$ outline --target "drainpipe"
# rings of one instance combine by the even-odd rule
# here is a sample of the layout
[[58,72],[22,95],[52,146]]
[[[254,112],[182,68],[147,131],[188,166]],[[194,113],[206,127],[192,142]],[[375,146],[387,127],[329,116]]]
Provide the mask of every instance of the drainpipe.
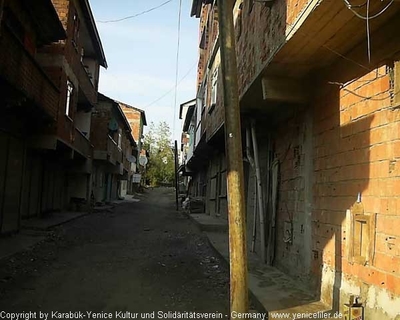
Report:
[[275,159],[271,165],[271,173],[272,177],[271,186],[272,187],[271,194],[271,203],[272,207],[271,214],[272,214],[269,234],[268,249],[268,259],[267,264],[271,266],[275,258],[276,242],[275,238],[276,230],[276,216],[277,212],[278,190],[278,184],[279,164],[279,160]]
[[264,264],[266,260],[265,257],[266,253],[265,238],[265,232],[264,213],[263,198],[263,194],[261,178],[261,174],[259,162],[259,156],[257,140],[256,136],[255,123],[254,119],[251,123],[251,132],[253,145],[254,159],[255,168],[257,185],[257,189],[258,209],[260,220],[260,224],[261,246],[261,259]]
[[[252,237],[252,241],[251,252],[255,252],[256,233],[257,215],[257,181],[255,178],[255,186],[254,191],[255,189],[254,206],[254,213],[253,224]],[[255,167],[254,160],[251,155],[251,134],[250,127],[249,125],[246,129],[246,155],[247,159],[250,164],[251,168],[255,171]]]

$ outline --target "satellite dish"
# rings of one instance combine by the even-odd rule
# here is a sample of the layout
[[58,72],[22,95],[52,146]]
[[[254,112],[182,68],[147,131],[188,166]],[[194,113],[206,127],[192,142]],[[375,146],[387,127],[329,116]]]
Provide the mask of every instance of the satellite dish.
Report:
[[110,120],[108,127],[111,131],[116,131],[118,128],[118,124],[117,122],[114,118]]
[[142,155],[140,155],[139,158],[139,164],[142,166],[146,166],[148,162],[148,160],[146,156]]
[[132,163],[136,163],[136,157],[135,157],[131,155],[132,156],[129,156],[127,157],[128,161]]

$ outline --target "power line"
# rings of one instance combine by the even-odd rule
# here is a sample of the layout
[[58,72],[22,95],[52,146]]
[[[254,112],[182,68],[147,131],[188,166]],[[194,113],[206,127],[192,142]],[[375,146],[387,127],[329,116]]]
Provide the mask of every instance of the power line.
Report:
[[[373,19],[378,17],[382,14],[393,4],[394,0],[390,0],[392,1],[386,5],[381,11],[371,16],[369,16],[369,13],[367,16],[363,16],[353,9],[354,7],[358,7],[360,6],[355,6],[351,4],[350,4],[348,0],[343,0],[347,8],[352,11],[355,15],[361,19],[368,20]],[[368,1],[363,5],[361,6],[367,5]],[[369,7],[369,4],[368,5]]]
[[155,100],[144,107],[145,108],[146,108],[153,105],[162,99],[176,89],[179,85],[190,73],[197,64],[197,61],[196,61],[187,72],[179,81],[178,83],[165,93],[161,96]]
[[169,0],[157,6],[146,10],[137,14],[132,15],[124,17],[119,19],[111,20],[100,20],[96,22],[100,23],[114,23],[119,22],[137,17],[155,10],[173,1],[174,0]]
[[175,135],[175,118],[177,98],[177,90],[178,80],[179,64],[179,60],[180,42],[180,38],[181,18],[182,0],[179,0],[178,22],[177,37],[177,46],[176,61],[176,65],[175,84],[174,105],[173,120],[173,138]]
[[370,19],[370,11],[369,13],[370,7],[370,0],[367,0],[366,17],[366,23],[367,41],[367,46],[368,60],[370,64],[371,62],[371,46],[370,29],[370,23],[369,25]]

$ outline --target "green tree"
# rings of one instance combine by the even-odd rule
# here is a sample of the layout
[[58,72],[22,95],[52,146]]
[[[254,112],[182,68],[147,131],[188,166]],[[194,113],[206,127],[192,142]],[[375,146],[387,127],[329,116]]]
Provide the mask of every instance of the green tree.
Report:
[[144,137],[144,144],[145,148],[149,153],[149,161],[147,167],[146,178],[149,179],[152,186],[156,186],[164,184],[172,184],[174,180],[174,155],[172,147],[171,134],[171,130],[167,123],[164,121],[155,125],[152,121],[147,132]]

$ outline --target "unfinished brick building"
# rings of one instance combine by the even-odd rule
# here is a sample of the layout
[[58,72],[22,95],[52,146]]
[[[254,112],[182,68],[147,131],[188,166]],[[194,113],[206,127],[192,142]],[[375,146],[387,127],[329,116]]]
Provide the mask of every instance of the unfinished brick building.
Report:
[[[19,229],[21,216],[25,216],[36,211],[39,204],[39,197],[33,200],[38,190],[33,190],[31,197],[27,198],[29,188],[24,173],[31,163],[26,158],[30,145],[30,137],[45,128],[52,126],[57,119],[60,90],[50,79],[37,59],[37,50],[50,43],[65,39],[66,35],[50,0],[37,2],[19,1],[3,1],[0,7],[0,95],[0,150],[0,234],[15,232]],[[43,177],[42,173],[37,172],[33,180],[40,181]]]
[[2,115],[1,120],[1,145],[2,151],[0,161],[0,188],[2,192],[0,197],[1,227],[0,234],[18,231],[21,219],[44,215],[51,212],[63,210],[73,210],[87,206],[91,195],[93,147],[90,141],[91,111],[97,102],[97,94],[100,66],[107,67],[101,42],[89,4],[88,0],[53,0],[32,1],[18,0],[16,1],[3,1],[0,8],[1,26],[1,47],[0,62],[1,92],[8,93],[1,98]]
[[95,202],[109,202],[116,199],[125,197],[130,188],[135,161],[133,159],[137,159],[137,146],[132,134],[132,130],[127,118],[125,116],[120,103],[102,94],[99,94],[99,102],[92,117],[91,138],[94,148],[94,166],[93,171],[94,179],[93,183]]
[[145,111],[135,107],[122,102],[118,102],[130,126],[132,131],[132,135],[137,145],[138,152],[135,156],[136,160],[135,164],[137,169],[139,166],[139,155],[143,148],[143,134],[144,126],[147,126],[147,122],[146,118]]
[[[392,32],[400,27],[400,3],[395,1],[371,1],[367,19],[365,6],[353,7],[345,1],[310,1],[302,0],[248,1],[235,1],[234,14],[240,100],[242,119],[247,206],[248,246],[253,247],[252,238],[256,238],[254,250],[264,261],[301,282],[314,294],[315,299],[307,302],[285,296],[279,282],[263,288],[271,294],[271,310],[343,310],[351,295],[362,297],[366,319],[394,319],[400,315],[400,218],[398,208],[400,186],[399,153],[400,53],[400,40]],[[200,18],[198,82],[196,117],[195,150],[188,164],[195,171],[193,195],[205,197],[206,213],[226,220],[226,169],[224,151],[224,106],[220,78],[218,32],[218,7],[215,1],[194,0],[191,14]],[[261,173],[258,177],[252,163],[259,162]],[[259,219],[264,220],[265,230],[260,227]],[[368,20],[368,38],[365,32]]]

